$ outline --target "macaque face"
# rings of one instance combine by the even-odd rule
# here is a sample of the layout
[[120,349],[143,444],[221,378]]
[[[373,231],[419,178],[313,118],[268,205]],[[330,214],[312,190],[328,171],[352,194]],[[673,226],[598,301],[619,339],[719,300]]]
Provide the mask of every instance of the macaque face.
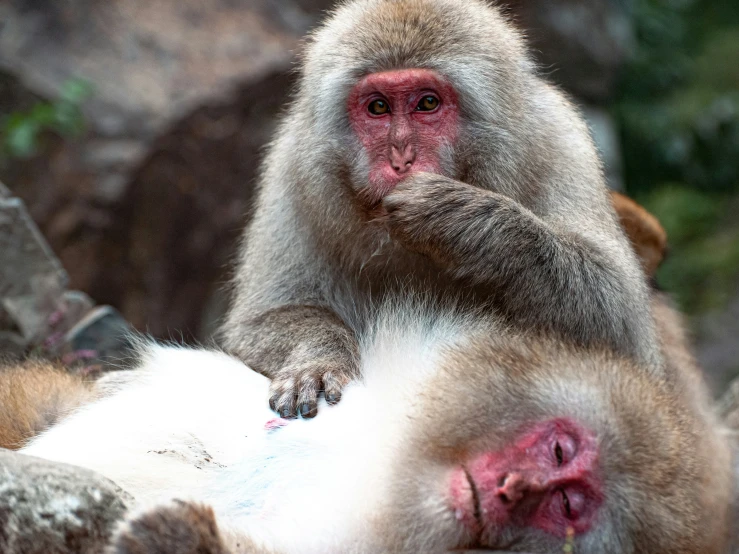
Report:
[[[497,343],[490,336],[449,354],[447,366],[424,385],[410,419],[416,427],[402,436],[387,499],[389,507],[381,532],[390,536],[383,544],[401,541],[409,546],[405,551],[439,552],[486,549],[533,553],[562,552],[566,545],[576,552],[605,553],[717,552],[725,530],[726,504],[715,500],[729,490],[728,451],[718,432],[686,401],[661,381],[647,378],[641,368],[607,353],[572,351],[552,345]],[[704,458],[698,452],[711,452]]]
[[351,91],[348,102],[348,111],[352,128],[363,148],[369,162],[368,189],[366,193],[371,202],[377,203],[398,183],[412,172],[420,171],[442,173],[442,147],[455,143],[459,124],[457,97],[454,87],[433,71],[424,69],[405,69],[371,74],[362,79]]
[[598,449],[593,434],[572,420],[556,419],[540,423],[520,435],[514,443],[497,452],[488,452],[475,456],[452,471],[448,487],[449,504],[457,520],[482,543],[498,535],[501,529],[511,526],[536,528],[559,537],[584,533],[591,527],[603,497],[602,487],[598,474]]

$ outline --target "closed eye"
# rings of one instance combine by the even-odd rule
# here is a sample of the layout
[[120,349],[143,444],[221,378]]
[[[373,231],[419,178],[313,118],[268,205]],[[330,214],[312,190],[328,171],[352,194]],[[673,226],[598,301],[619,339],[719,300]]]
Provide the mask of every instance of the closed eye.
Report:
[[558,441],[555,446],[555,450],[554,451],[558,466],[562,466],[564,459],[563,451]]
[[567,518],[572,519],[572,511],[568,496],[567,495],[563,489],[559,492],[561,492],[562,498],[562,504]]

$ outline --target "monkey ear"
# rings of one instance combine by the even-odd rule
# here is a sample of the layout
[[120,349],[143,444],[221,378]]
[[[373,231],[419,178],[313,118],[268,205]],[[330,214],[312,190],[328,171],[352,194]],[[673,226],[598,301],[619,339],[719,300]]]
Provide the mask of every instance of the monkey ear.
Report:
[[656,217],[634,201],[622,194],[612,191],[611,195],[612,203],[619,217],[620,222],[640,260],[644,270],[649,277],[653,277],[655,272],[665,257],[667,250],[667,236],[664,229]]

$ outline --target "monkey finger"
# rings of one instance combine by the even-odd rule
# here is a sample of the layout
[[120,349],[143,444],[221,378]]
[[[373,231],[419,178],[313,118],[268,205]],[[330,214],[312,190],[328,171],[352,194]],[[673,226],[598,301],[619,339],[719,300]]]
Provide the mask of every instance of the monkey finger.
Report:
[[343,388],[349,383],[349,377],[342,372],[329,370],[324,373],[322,381],[325,398],[328,404],[332,405],[338,403],[341,398]]
[[403,195],[395,192],[391,192],[383,198],[382,203],[382,207],[385,213],[388,214],[392,213],[403,206],[406,202]]
[[288,419],[297,417],[296,407],[297,395],[297,391],[290,382],[283,384],[273,382],[272,387],[272,392],[269,403],[271,408],[281,417]]
[[320,380],[318,376],[314,374],[307,374],[300,379],[297,400],[297,410],[299,415],[306,419],[315,417],[317,413],[317,402],[319,391]]

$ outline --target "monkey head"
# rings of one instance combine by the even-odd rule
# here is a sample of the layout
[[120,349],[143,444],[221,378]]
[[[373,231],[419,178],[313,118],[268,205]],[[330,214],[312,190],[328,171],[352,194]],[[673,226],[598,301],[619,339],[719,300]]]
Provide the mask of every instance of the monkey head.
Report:
[[421,395],[413,421],[416,428],[412,440],[404,441],[398,479],[389,492],[388,529],[400,530],[404,538],[386,532],[377,533],[414,546],[407,550],[428,552],[485,548],[535,553],[571,551],[589,553],[691,553],[720,552],[725,540],[731,482],[729,451],[717,423],[695,409],[678,386],[649,378],[642,369],[608,354],[582,354],[554,344],[537,345],[486,338],[449,356],[445,368]]
[[[285,123],[304,130],[299,134],[316,138],[308,144],[292,144],[291,156],[296,157],[298,171],[306,172],[306,181],[326,178],[326,168],[334,168],[334,181],[351,189],[369,204],[378,203],[399,182],[413,172],[432,172],[490,188],[500,177],[500,187],[520,187],[537,165],[525,155],[534,142],[526,142],[529,127],[520,123],[523,117],[542,117],[523,108],[528,89],[539,87],[519,33],[494,9],[480,1],[420,0],[402,3],[390,0],[372,0],[344,4],[312,37],[305,52],[303,69],[293,114],[301,114]],[[307,175],[316,166],[325,170],[322,175]],[[512,185],[504,185],[505,179],[513,179]],[[540,142],[540,149],[547,151],[547,145]]]

